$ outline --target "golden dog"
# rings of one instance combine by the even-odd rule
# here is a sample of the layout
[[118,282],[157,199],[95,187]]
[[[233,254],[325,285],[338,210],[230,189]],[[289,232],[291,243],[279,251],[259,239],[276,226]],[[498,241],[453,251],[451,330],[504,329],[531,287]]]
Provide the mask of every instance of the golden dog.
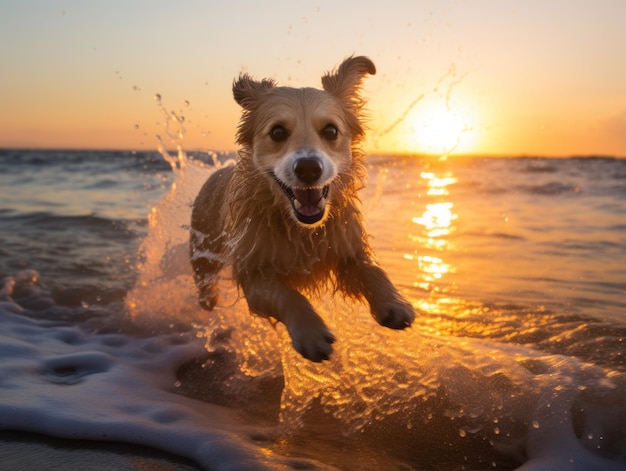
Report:
[[190,252],[195,281],[199,289],[201,305],[210,311],[216,305],[218,273],[226,265],[232,265],[234,279],[243,291],[251,312],[275,319],[285,324],[295,349],[307,359],[318,362],[329,358],[335,338],[302,292],[317,293],[329,286],[352,298],[368,300],[374,319],[381,325],[395,329],[404,329],[412,323],[415,314],[411,305],[395,288],[384,271],[374,263],[362,223],[357,192],[362,187],[365,175],[364,156],[359,146],[364,135],[362,112],[364,103],[359,93],[362,80],[366,74],[375,74],[375,65],[367,57],[349,57],[336,70],[321,77],[323,89],[278,87],[272,79],[255,80],[243,73],[233,84],[234,98],[243,109],[237,135],[240,148],[236,165],[217,170],[203,186],[193,206],[191,222]]

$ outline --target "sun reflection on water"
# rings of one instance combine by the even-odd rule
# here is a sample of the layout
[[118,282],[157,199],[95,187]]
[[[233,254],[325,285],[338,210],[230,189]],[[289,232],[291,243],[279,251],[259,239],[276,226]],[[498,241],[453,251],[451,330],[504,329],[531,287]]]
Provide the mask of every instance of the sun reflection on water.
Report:
[[427,181],[428,186],[428,190],[427,194],[431,196],[445,196],[449,195],[449,191],[447,187],[456,183],[457,179],[450,174],[440,177],[432,172],[421,172],[421,178]]
[[452,248],[448,237],[456,230],[456,222],[459,216],[454,211],[454,204],[446,198],[450,195],[450,187],[458,181],[449,171],[440,174],[430,171],[422,171],[420,177],[423,185],[425,182],[427,189],[426,194],[428,199],[423,213],[419,216],[413,217],[412,221],[419,230],[416,234],[410,234],[410,238],[419,248],[415,254],[404,254],[404,259],[417,262],[417,280],[413,283],[415,287],[435,293],[443,293],[452,291],[453,285],[443,282],[447,274],[455,272],[455,268],[444,260],[444,253]]
[[413,222],[424,227],[423,234],[436,245],[436,239],[446,236],[455,230],[452,222],[459,217],[452,211],[453,203],[449,202],[439,203],[427,204],[425,212],[419,217],[413,218]]

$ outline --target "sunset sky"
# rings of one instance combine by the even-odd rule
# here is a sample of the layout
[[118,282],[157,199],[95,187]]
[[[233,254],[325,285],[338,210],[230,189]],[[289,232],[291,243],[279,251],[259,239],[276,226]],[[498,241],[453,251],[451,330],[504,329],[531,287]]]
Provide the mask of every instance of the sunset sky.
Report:
[[[239,110],[231,95],[232,80],[243,70],[257,77],[273,77],[283,85],[320,87],[320,76],[350,54],[368,55],[375,63],[379,73],[365,82],[365,94],[369,98],[370,136],[366,148],[371,152],[434,153],[459,153],[556,156],[602,154],[626,157],[626,0],[525,0],[425,1],[277,1],[45,0],[3,0],[0,4],[0,147],[156,150],[158,134],[167,140],[164,109],[184,117],[184,149],[232,150]],[[159,93],[163,110],[155,97]]]

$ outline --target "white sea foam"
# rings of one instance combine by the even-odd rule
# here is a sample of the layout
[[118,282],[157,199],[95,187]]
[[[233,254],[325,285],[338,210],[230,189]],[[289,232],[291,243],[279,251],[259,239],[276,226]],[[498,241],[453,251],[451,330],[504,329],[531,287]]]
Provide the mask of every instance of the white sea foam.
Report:
[[[183,364],[204,355],[204,341],[189,333],[176,333],[145,337],[117,334],[93,334],[79,327],[48,319],[40,320],[20,315],[21,307],[5,300],[0,307],[0,425],[1,429],[37,432],[63,438],[114,441],[150,446],[194,460],[206,469],[238,470],[283,469],[295,461],[269,455],[249,437],[262,435],[256,426],[242,424],[233,410],[188,398],[177,393],[176,371]],[[298,460],[301,466],[307,464],[307,460]]]

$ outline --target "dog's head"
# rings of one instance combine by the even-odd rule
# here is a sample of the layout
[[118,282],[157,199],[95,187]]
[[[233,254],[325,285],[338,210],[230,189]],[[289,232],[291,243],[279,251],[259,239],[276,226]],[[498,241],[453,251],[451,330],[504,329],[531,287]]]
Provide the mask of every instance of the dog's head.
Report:
[[362,100],[359,93],[362,80],[366,74],[375,74],[375,67],[371,60],[365,57],[349,57],[335,70],[322,77],[323,89],[278,87],[272,79],[255,80],[243,73],[233,84],[234,99],[244,108],[236,140],[242,146],[243,158],[251,158],[255,170],[263,173],[276,191],[280,192],[293,217],[303,226],[314,227],[324,222],[328,215],[328,202],[331,198],[339,176],[350,171],[355,147],[363,137],[363,125],[361,119]]

